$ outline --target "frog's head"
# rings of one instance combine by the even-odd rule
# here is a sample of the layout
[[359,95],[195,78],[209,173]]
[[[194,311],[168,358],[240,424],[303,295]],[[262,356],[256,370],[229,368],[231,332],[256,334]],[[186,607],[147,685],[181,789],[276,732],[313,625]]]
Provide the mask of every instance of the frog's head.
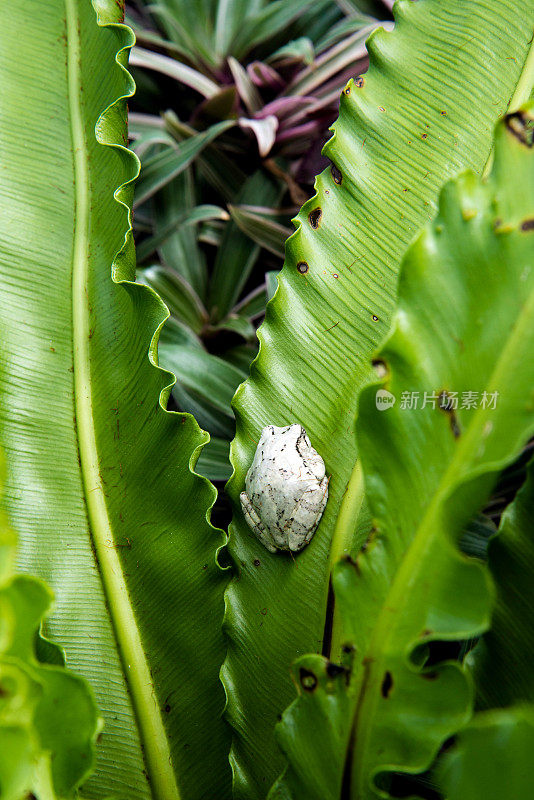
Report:
[[271,425],[265,427],[262,431],[260,442],[262,444],[271,450],[275,449],[280,452],[284,452],[294,450],[301,452],[301,446],[310,448],[310,443],[305,430],[300,424],[295,423],[287,426],[278,427]]

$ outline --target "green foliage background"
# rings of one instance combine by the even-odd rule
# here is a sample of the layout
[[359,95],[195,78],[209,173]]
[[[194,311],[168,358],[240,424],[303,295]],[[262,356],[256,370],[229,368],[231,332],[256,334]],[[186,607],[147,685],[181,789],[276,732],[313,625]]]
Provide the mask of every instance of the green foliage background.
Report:
[[[187,410],[194,410],[218,438],[204,454],[203,469],[219,479],[228,474],[227,445],[234,429],[229,399],[256,352],[254,322],[261,318],[288,223],[280,198],[298,196],[294,157],[306,136],[296,123],[287,139],[268,139],[274,123],[261,119],[251,73],[289,62],[300,78],[275,97],[328,103],[344,70],[362,59],[362,30],[377,27],[351,3],[260,2],[211,3],[196,7],[168,0],[153,11],[163,30],[141,29],[146,50],[133,56],[138,68],[159,72],[202,95],[186,122],[173,113],[132,116],[136,151],[143,157],[135,211],[144,274],[137,283],[130,208],[140,163],[127,147],[127,103],[135,88],[125,65],[134,38],[112,0],[70,0],[0,9],[0,216],[0,337],[0,444],[8,460],[4,507],[20,537],[19,567],[50,583],[56,604],[43,629],[56,645],[36,633],[52,599],[41,580],[12,576],[12,534],[0,534],[0,782],[1,799],[71,797],[96,763],[83,795],[183,800],[352,798],[393,797],[409,781],[411,795],[426,798],[429,790],[469,799],[480,785],[485,747],[498,764],[520,763],[531,737],[531,658],[526,654],[510,680],[515,647],[530,652],[529,600],[531,480],[510,506],[483,565],[487,533],[469,533],[476,544],[468,557],[459,550],[466,526],[483,508],[501,471],[516,459],[532,432],[532,111],[525,105],[534,84],[534,4],[483,0],[398,0],[395,31],[378,30],[369,38],[370,70],[344,87],[339,118],[325,152],[333,164],[316,179],[316,194],[301,208],[276,293],[259,333],[260,353],[234,401],[237,423],[229,490],[235,513],[227,555],[220,552],[227,538],[208,521],[217,491],[194,468],[208,437]],[[247,529],[236,501],[263,426],[303,423],[331,476],[328,508],[310,546],[295,559],[266,552]],[[423,415],[375,409],[376,385],[395,391],[496,391],[502,399],[495,412],[430,409]],[[259,152],[236,170],[229,155],[243,152],[243,130],[253,130]],[[157,365],[160,333],[165,364],[177,368],[179,383]],[[442,743],[462,729],[450,758],[438,755]],[[489,500],[500,512],[521,481],[520,472],[506,498]],[[93,700],[87,678],[105,721],[102,736]],[[498,134],[494,165],[494,124],[508,112]],[[393,316],[392,333],[371,369]],[[141,2],[134,23],[148,18]],[[401,262],[399,306],[393,311]],[[318,77],[307,71],[316,53]]]

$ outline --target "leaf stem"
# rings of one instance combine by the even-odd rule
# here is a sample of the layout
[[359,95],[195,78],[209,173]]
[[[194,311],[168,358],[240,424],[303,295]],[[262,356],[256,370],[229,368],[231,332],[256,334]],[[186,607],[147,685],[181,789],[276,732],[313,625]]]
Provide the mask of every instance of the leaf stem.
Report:
[[78,15],[78,0],[65,0],[67,31],[67,71],[75,186],[75,220],[72,279],[72,311],[75,411],[81,469],[90,526],[97,560],[126,679],[137,719],[148,772],[154,796],[160,800],[179,800],[180,796],[172,767],[169,747],[150,673],[118,554],[115,548],[113,529],[100,476],[99,458],[94,425],[91,376],[89,280],[90,260],[90,213],[91,209],[89,159],[82,103],[80,21]]
[[[341,503],[333,534],[330,555],[328,574],[330,576],[335,565],[345,553],[350,553],[353,546],[354,534],[365,496],[364,482],[360,459],[357,459],[346,487]],[[341,640],[342,632],[339,616],[334,605],[333,615],[330,653],[332,658],[338,658],[343,642]]]
[[[426,567],[427,556],[436,538],[444,534],[440,521],[440,513],[446,500],[461,482],[501,465],[489,465],[484,463],[480,449],[486,431],[492,431],[487,409],[480,406],[473,415],[472,423],[462,436],[455,452],[437,487],[405,556],[397,572],[384,602],[364,661],[370,667],[361,686],[355,712],[354,735],[358,750],[358,755],[354,762],[355,785],[364,794],[365,776],[363,769],[366,759],[361,755],[373,726],[369,722],[369,715],[373,714],[378,698],[378,688],[384,668],[383,661],[389,641],[396,631],[399,618],[403,610],[411,601],[411,588],[418,584],[420,571]],[[534,317],[534,289],[524,305],[494,367],[485,387],[491,392],[506,385],[521,359],[521,342],[525,342]],[[514,441],[510,446],[515,450],[521,445]]]

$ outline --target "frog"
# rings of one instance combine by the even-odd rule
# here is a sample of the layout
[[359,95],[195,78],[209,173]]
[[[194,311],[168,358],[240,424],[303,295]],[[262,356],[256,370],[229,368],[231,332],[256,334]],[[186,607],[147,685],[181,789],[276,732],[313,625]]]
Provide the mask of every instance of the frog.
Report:
[[251,465],[245,478],[245,490],[239,495],[244,516],[251,530],[269,552],[286,551],[297,553],[309,544],[317,528],[327,503],[329,482],[322,457],[312,446],[304,428],[299,424],[295,423],[282,427],[270,425],[264,427]]

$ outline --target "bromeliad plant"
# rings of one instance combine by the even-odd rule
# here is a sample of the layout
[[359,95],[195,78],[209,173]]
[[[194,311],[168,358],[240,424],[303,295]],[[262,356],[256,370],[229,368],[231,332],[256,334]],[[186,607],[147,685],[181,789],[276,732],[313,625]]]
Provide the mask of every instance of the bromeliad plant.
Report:
[[[57,602],[42,631],[66,649],[69,666],[91,684],[105,725],[96,745],[96,766],[83,791],[96,800],[110,796],[152,800],[369,800],[407,796],[425,800],[517,799],[530,793],[529,771],[511,772],[531,746],[534,646],[528,614],[532,583],[532,465],[520,492],[510,492],[510,469],[534,433],[533,362],[534,111],[527,102],[534,83],[533,5],[485,0],[397,2],[394,32],[375,31],[369,42],[370,67],[363,80],[349,82],[326,154],[333,163],[316,181],[316,195],[303,206],[260,336],[260,353],[234,401],[237,419],[229,492],[236,510],[226,555],[220,552],[227,538],[208,522],[216,491],[194,468],[207,437],[190,414],[165,410],[173,377],[158,366],[158,338],[168,312],[153,289],[136,281],[130,212],[137,163],[126,144],[126,102],[134,88],[125,64],[133,39],[112,0],[66,0],[52,14],[38,3],[0,10],[0,39],[18,40],[19,71],[0,46],[5,114],[0,118],[2,231],[0,251],[1,295],[0,441],[8,464],[4,506],[20,536],[19,565],[51,583]],[[38,630],[49,596],[40,582],[14,577],[4,566],[0,578],[0,796],[9,800],[71,798],[91,765],[98,720],[87,685],[64,670],[58,651]],[[312,541],[295,558],[267,551],[246,525],[238,500],[263,427],[302,424],[325,462],[329,479],[327,507]],[[478,517],[498,480],[511,500],[486,551],[488,523]],[[425,408],[409,406],[402,398],[426,395]],[[397,401],[380,411],[377,391]],[[16,604],[12,587],[23,586],[24,609]],[[1,566],[13,543],[2,535]],[[38,58],[43,80],[36,81],[31,66]],[[453,402],[476,394],[476,405]],[[67,683],[79,700],[67,702]],[[58,694],[48,692],[52,673]]]
[[172,391],[178,408],[192,413],[213,438],[201,455],[197,468],[211,479],[229,479],[228,446],[236,430],[230,402],[257,352],[256,327],[275,288],[275,273],[282,265],[285,239],[291,234],[290,219],[310,194],[313,177],[326,163],[319,153],[337,113],[340,92],[347,80],[367,67],[365,40],[378,23],[349,4],[341,8],[332,0],[280,0],[246,4],[170,2],[128,8],[138,42],[129,59],[141,88],[134,113],[130,113],[130,136],[143,165],[136,189],[134,223],[140,279],[157,289],[172,313],[160,342],[160,360],[179,377]]

